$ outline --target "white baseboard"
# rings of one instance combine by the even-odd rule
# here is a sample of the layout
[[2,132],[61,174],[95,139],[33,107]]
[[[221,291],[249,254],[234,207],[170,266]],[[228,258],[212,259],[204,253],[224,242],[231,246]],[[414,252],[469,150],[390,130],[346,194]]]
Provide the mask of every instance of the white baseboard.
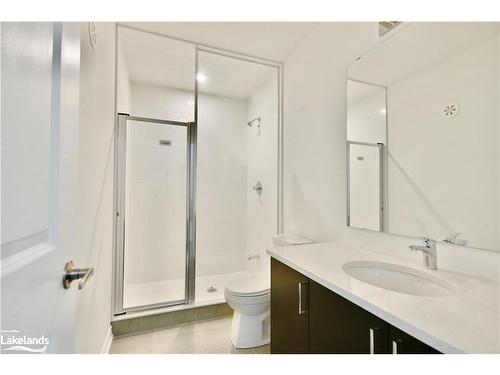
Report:
[[101,350],[101,354],[109,354],[109,352],[113,339],[113,335],[111,325],[110,325],[107,332],[104,343],[103,344]]

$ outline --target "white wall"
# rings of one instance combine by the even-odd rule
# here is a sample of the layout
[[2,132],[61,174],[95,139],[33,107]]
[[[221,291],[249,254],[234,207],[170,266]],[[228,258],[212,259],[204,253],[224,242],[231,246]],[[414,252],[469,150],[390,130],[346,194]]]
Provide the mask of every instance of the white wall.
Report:
[[245,131],[247,130],[247,101],[211,95],[200,95],[199,102],[197,164],[197,239],[196,272],[198,276],[235,272],[246,269],[246,243],[247,233],[246,229],[247,191],[247,167]]
[[76,338],[76,351],[80,353],[96,353],[100,352],[110,325],[112,272],[113,217],[114,121],[115,24],[111,23],[96,23],[97,37],[98,41],[96,49],[92,48],[89,41],[87,23],[82,23],[81,28],[80,112],[79,179],[79,196],[77,242],[78,246],[75,264],[81,266],[91,266],[95,268],[95,275],[78,294]]
[[126,60],[124,54],[123,46],[119,42],[117,45],[117,55],[116,62],[117,68],[116,99],[117,113],[125,113],[130,114],[131,108],[131,86],[129,72]]
[[[252,127],[245,127],[244,131],[247,142],[246,158],[248,166],[246,191],[247,195],[247,215],[246,224],[247,236],[246,247],[248,255],[260,255],[260,262],[251,261],[249,266],[251,271],[257,271],[257,264],[260,272],[269,270],[269,258],[265,253],[266,248],[272,246],[272,238],[277,232],[277,179],[278,123],[278,89],[277,70],[269,67],[270,76],[255,92],[249,99],[248,108],[248,120],[261,116],[262,123],[259,131],[256,121]],[[258,196],[253,188],[257,181],[261,181],[263,188],[262,196]]]
[[[498,135],[499,130],[498,105],[498,38],[495,38],[460,53],[389,85],[387,94],[389,113],[388,136],[389,140],[388,177],[389,204],[388,209],[388,231],[401,234],[410,233],[441,239],[454,232],[462,232],[461,239],[467,239],[470,245],[490,249],[498,249],[498,208],[499,190],[498,171],[499,165],[498,152],[499,148]],[[444,105],[456,102],[461,108],[454,118],[445,118],[442,114]]]
[[[285,148],[285,229],[318,241],[346,239],[358,246],[389,252],[394,255],[408,258],[420,264],[422,255],[408,251],[407,245],[419,241],[405,237],[353,229],[345,227],[345,182],[346,98],[345,84],[347,64],[381,41],[378,36],[376,23],[325,23],[317,26],[285,61],[285,90],[284,94]],[[498,278],[499,262],[498,253],[467,248],[438,244],[440,267]]]

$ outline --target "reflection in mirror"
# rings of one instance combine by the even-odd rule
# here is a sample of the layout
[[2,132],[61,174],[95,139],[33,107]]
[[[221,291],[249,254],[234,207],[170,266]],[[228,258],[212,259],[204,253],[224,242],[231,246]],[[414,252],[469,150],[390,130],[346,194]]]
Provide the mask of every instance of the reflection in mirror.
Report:
[[386,142],[386,91],[385,87],[348,79],[347,84],[348,99],[347,124],[348,180],[349,188],[348,219],[349,225],[360,228],[383,231],[384,225],[383,193],[384,189],[384,146]]
[[498,23],[413,23],[404,28],[392,37],[349,65],[347,72],[347,153],[348,183],[347,222],[349,226],[411,236],[422,236],[457,244],[497,250],[499,238],[499,174],[500,170],[499,149],[499,66],[500,48]]

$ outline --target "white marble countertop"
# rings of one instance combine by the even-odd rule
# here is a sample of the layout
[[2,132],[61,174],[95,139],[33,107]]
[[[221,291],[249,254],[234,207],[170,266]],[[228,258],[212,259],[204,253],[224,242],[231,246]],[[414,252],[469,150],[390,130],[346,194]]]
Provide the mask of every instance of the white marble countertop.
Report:
[[[358,248],[343,242],[330,242],[268,249],[267,253],[271,256],[382,319],[443,353],[500,353],[500,319],[499,304],[500,292],[498,283],[488,280],[443,270],[431,271],[426,270],[420,265],[395,257]],[[347,262],[360,260],[378,261],[407,266],[445,279],[457,286],[457,294],[444,297],[427,297],[410,295],[379,288],[359,281],[345,273],[341,266]]]

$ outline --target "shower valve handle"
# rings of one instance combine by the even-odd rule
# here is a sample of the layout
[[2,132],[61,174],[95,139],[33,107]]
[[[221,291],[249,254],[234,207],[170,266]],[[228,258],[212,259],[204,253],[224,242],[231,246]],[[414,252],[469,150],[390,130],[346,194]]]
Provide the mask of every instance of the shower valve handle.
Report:
[[260,194],[261,196],[263,189],[263,187],[261,182],[259,181],[257,181],[256,185],[253,186],[253,190],[255,190],[259,196]]

